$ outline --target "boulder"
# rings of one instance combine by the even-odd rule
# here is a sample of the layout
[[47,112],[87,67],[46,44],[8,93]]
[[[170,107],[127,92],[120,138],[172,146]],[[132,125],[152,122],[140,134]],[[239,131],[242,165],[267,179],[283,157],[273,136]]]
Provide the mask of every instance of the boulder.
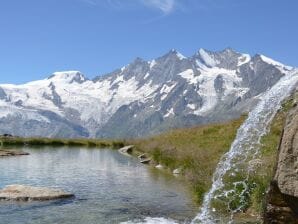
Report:
[[284,194],[290,195],[298,198],[298,107],[295,108],[289,112],[283,134],[279,149],[279,154],[277,167],[275,176],[275,180],[277,180],[278,186],[281,192]]
[[159,164],[154,167],[158,169],[163,169],[164,167],[160,164]]
[[146,159],[147,157],[147,155],[146,154],[142,154],[137,157],[140,159]]
[[65,192],[63,191],[64,190],[41,187],[35,187],[23,185],[10,185],[3,188],[5,189],[0,190],[0,202],[1,200],[10,201],[43,201],[74,197],[74,194]]
[[134,146],[135,145],[128,145],[130,146],[126,146],[119,149],[118,151],[123,154],[131,154],[133,150]]
[[149,158],[143,158],[145,159],[140,159],[140,163],[145,164],[149,164],[151,161],[151,159]]
[[298,224],[298,107],[294,105],[294,107],[290,111],[287,116],[286,124],[285,125],[280,143],[278,160],[275,173],[274,180],[271,182],[269,190],[267,194],[266,202],[266,206],[264,214],[264,223],[272,223],[281,224],[285,223],[290,224]]
[[181,174],[182,170],[182,168],[176,168],[178,169],[174,169],[173,172],[174,175],[178,175]]

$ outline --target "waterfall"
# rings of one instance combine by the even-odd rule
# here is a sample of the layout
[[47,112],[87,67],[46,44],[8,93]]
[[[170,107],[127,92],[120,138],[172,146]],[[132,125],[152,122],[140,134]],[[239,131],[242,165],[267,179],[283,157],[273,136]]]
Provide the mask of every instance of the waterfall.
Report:
[[[234,213],[243,209],[245,199],[249,193],[247,184],[250,170],[253,169],[251,161],[256,160],[259,154],[260,144],[261,137],[266,134],[269,125],[281,105],[281,103],[291,92],[298,84],[298,70],[293,70],[283,77],[270,89],[261,96],[258,104],[248,115],[247,119],[238,130],[237,135],[229,150],[221,159],[213,175],[211,190],[205,195],[201,210],[192,223],[201,223],[205,224],[220,223],[232,223],[233,215]],[[214,207],[216,204],[228,209],[228,214],[224,215]]]

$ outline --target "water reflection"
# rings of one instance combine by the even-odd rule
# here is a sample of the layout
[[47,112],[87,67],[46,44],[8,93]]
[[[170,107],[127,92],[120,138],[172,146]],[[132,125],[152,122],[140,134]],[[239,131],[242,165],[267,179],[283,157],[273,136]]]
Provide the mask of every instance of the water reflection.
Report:
[[127,157],[112,150],[85,149],[79,148],[46,148],[40,149],[26,148],[25,151],[29,152],[30,156],[0,158],[0,188],[10,184],[25,184],[37,186],[56,187],[75,193],[76,199],[63,201],[23,203],[0,202],[0,223],[69,223],[73,224],[80,223],[118,223],[134,219],[141,219],[148,216],[172,218],[176,220],[184,221],[195,214],[196,209],[187,193],[183,183],[172,176],[160,172],[140,164],[135,158]]

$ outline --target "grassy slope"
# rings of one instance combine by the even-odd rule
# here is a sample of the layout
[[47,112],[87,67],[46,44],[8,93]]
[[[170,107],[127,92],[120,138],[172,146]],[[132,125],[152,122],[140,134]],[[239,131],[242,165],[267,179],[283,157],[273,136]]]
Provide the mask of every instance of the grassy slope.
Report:
[[260,151],[261,152],[260,156],[261,164],[259,167],[250,178],[248,184],[250,187],[250,193],[251,197],[248,198],[246,210],[236,216],[238,218],[241,220],[250,220],[255,219],[254,223],[261,223],[262,216],[264,209],[266,192],[273,177],[278,155],[278,149],[284,126],[286,119],[287,114],[294,105],[294,103],[298,101],[298,92],[283,103],[281,108],[276,115],[273,120],[269,128],[269,132],[260,140],[262,145]]
[[[246,117],[244,116],[239,119],[221,124],[213,124],[191,128],[174,130],[170,132],[146,139],[129,141],[130,144],[136,145],[137,151],[142,153],[145,152],[151,156],[156,164],[161,164],[171,170],[181,167],[184,175],[191,184],[198,203],[202,203],[203,194],[209,189],[213,172],[220,158],[229,148],[235,137],[237,130]],[[288,111],[292,108],[294,103],[298,101],[298,93],[285,101],[273,120],[270,126],[269,131],[261,140],[261,151],[260,159],[262,164],[249,179],[250,193],[251,197],[248,200],[248,205],[243,213],[239,214],[235,217],[239,220],[255,223],[259,222],[264,207],[266,191],[273,176],[278,152],[278,148],[286,118]]]
[[254,212],[260,215],[262,213],[265,200],[264,196],[269,186],[269,184],[273,177],[277,159],[278,153],[278,149],[283,130],[288,112],[293,107],[295,102],[297,102],[298,98],[298,92],[283,103],[281,108],[276,115],[272,122],[270,126],[270,131],[263,137],[261,141],[262,145],[261,150],[261,154],[262,166],[257,170],[255,175],[252,179],[252,182],[256,183],[256,187],[252,191],[252,195],[250,203],[250,209]]
[[228,122],[219,124],[211,124],[197,127],[173,130],[173,131],[149,138],[129,141],[129,143],[135,145],[137,151],[149,154],[153,159],[156,164],[161,164],[171,170],[178,168],[182,168],[184,176],[191,184],[198,203],[202,202],[203,195],[209,188],[211,184],[211,179],[216,166],[221,156],[228,151],[236,135],[237,130],[244,120],[246,116],[242,116],[241,118]]

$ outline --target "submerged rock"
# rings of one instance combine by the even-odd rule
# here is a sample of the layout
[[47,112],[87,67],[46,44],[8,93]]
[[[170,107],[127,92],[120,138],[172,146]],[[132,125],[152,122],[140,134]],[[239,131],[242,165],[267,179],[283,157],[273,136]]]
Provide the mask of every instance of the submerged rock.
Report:
[[0,157],[13,156],[29,155],[29,153],[21,151],[15,150],[2,150],[1,148],[0,153]]
[[0,200],[11,201],[42,201],[58,199],[74,197],[74,194],[65,192],[65,191],[59,189],[55,189],[43,187],[36,187],[21,185],[10,185],[3,188],[5,189],[0,190]]

